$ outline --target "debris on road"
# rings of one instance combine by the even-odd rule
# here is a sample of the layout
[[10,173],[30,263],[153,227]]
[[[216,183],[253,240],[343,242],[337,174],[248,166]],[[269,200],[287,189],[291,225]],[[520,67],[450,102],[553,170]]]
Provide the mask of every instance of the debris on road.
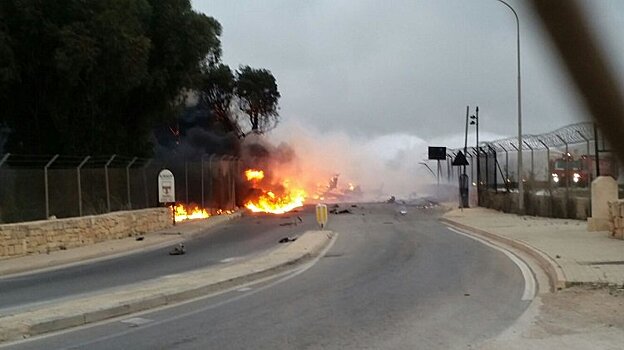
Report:
[[172,249],[169,253],[169,255],[182,255],[186,253],[185,247],[183,243],[180,243],[180,244]]
[[329,211],[329,213],[336,214],[352,214],[352,212],[348,209],[339,210],[337,209],[333,209]]
[[294,237],[285,237],[279,240],[278,243],[286,243],[296,241],[298,237],[296,236],[292,236]]
[[139,241],[143,241],[144,240],[144,236],[139,236],[134,240]]

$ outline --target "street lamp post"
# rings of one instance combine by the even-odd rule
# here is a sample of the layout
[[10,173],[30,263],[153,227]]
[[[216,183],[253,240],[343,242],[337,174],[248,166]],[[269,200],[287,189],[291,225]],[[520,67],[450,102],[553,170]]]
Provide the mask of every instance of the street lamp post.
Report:
[[522,124],[521,101],[521,85],[520,50],[520,34],[519,19],[517,14],[513,7],[503,0],[496,0],[510,9],[515,16],[517,29],[517,104],[518,126],[518,160],[517,164],[518,170],[518,185],[519,199],[518,206],[520,215],[524,213],[524,189],[522,177],[523,162],[522,151],[523,147],[522,134]]
[[476,170],[477,180],[476,182],[477,186],[477,205],[480,205],[480,201],[479,192],[481,179],[480,170],[480,162],[479,139],[479,108],[477,105],[476,110],[476,114],[470,117],[470,124],[476,126],[476,148],[477,154],[476,160],[477,164],[477,172]]

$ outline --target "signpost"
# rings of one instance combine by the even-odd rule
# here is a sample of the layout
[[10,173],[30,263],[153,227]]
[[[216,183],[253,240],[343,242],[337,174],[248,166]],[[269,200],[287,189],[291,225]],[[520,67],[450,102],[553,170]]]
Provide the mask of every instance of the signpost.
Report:
[[446,160],[446,154],[447,152],[446,147],[441,147],[429,146],[428,149],[428,159],[431,160],[436,160],[437,162],[437,184],[439,188],[440,178],[440,172],[441,168],[440,164],[440,160]]
[[[158,199],[160,203],[166,206],[175,204],[175,181],[173,173],[169,169],[164,169],[159,172],[158,177]],[[173,223],[175,226],[175,209],[172,208]]]
[[[460,208],[465,208],[469,207],[469,185],[468,176],[464,173],[459,176],[459,182],[460,204]],[[456,156],[452,163],[453,166],[465,166],[469,165],[468,161],[467,161],[466,157],[462,151],[459,151]]]

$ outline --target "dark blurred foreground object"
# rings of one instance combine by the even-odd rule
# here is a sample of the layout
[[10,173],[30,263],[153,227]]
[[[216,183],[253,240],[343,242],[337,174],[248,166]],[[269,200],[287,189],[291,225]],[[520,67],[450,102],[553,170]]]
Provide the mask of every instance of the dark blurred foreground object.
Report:
[[169,255],[182,255],[186,253],[185,247],[183,243],[180,243],[180,244],[172,249],[169,253]]
[[621,133],[624,128],[624,102],[622,93],[616,81],[616,75],[609,65],[605,55],[598,45],[576,0],[532,0],[533,5],[565,64],[567,70],[584,99],[586,105],[598,126],[606,136],[612,148],[614,148],[620,161],[624,162],[624,138],[621,137]]

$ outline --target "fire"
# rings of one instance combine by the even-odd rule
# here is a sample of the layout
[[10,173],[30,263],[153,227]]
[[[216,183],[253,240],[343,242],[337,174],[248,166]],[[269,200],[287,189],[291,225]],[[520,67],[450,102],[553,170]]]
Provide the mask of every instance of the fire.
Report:
[[[282,214],[304,205],[307,194],[304,189],[296,188],[291,188],[292,183],[288,178],[281,183],[280,189],[260,189],[261,193],[258,197],[247,201],[245,207],[254,212],[262,212],[276,214]],[[247,169],[245,174],[248,181],[253,181],[255,186],[258,178],[250,175],[260,175],[260,179],[264,178],[264,172],[261,170]]]
[[262,180],[264,177],[264,171],[261,170],[249,169],[245,171],[246,180],[247,179],[248,181],[257,180]]
[[202,219],[207,218],[211,216],[206,210],[198,207],[197,205],[192,208],[185,208],[182,204],[178,204],[173,207],[175,214],[175,221],[178,222],[186,220],[197,219]]

